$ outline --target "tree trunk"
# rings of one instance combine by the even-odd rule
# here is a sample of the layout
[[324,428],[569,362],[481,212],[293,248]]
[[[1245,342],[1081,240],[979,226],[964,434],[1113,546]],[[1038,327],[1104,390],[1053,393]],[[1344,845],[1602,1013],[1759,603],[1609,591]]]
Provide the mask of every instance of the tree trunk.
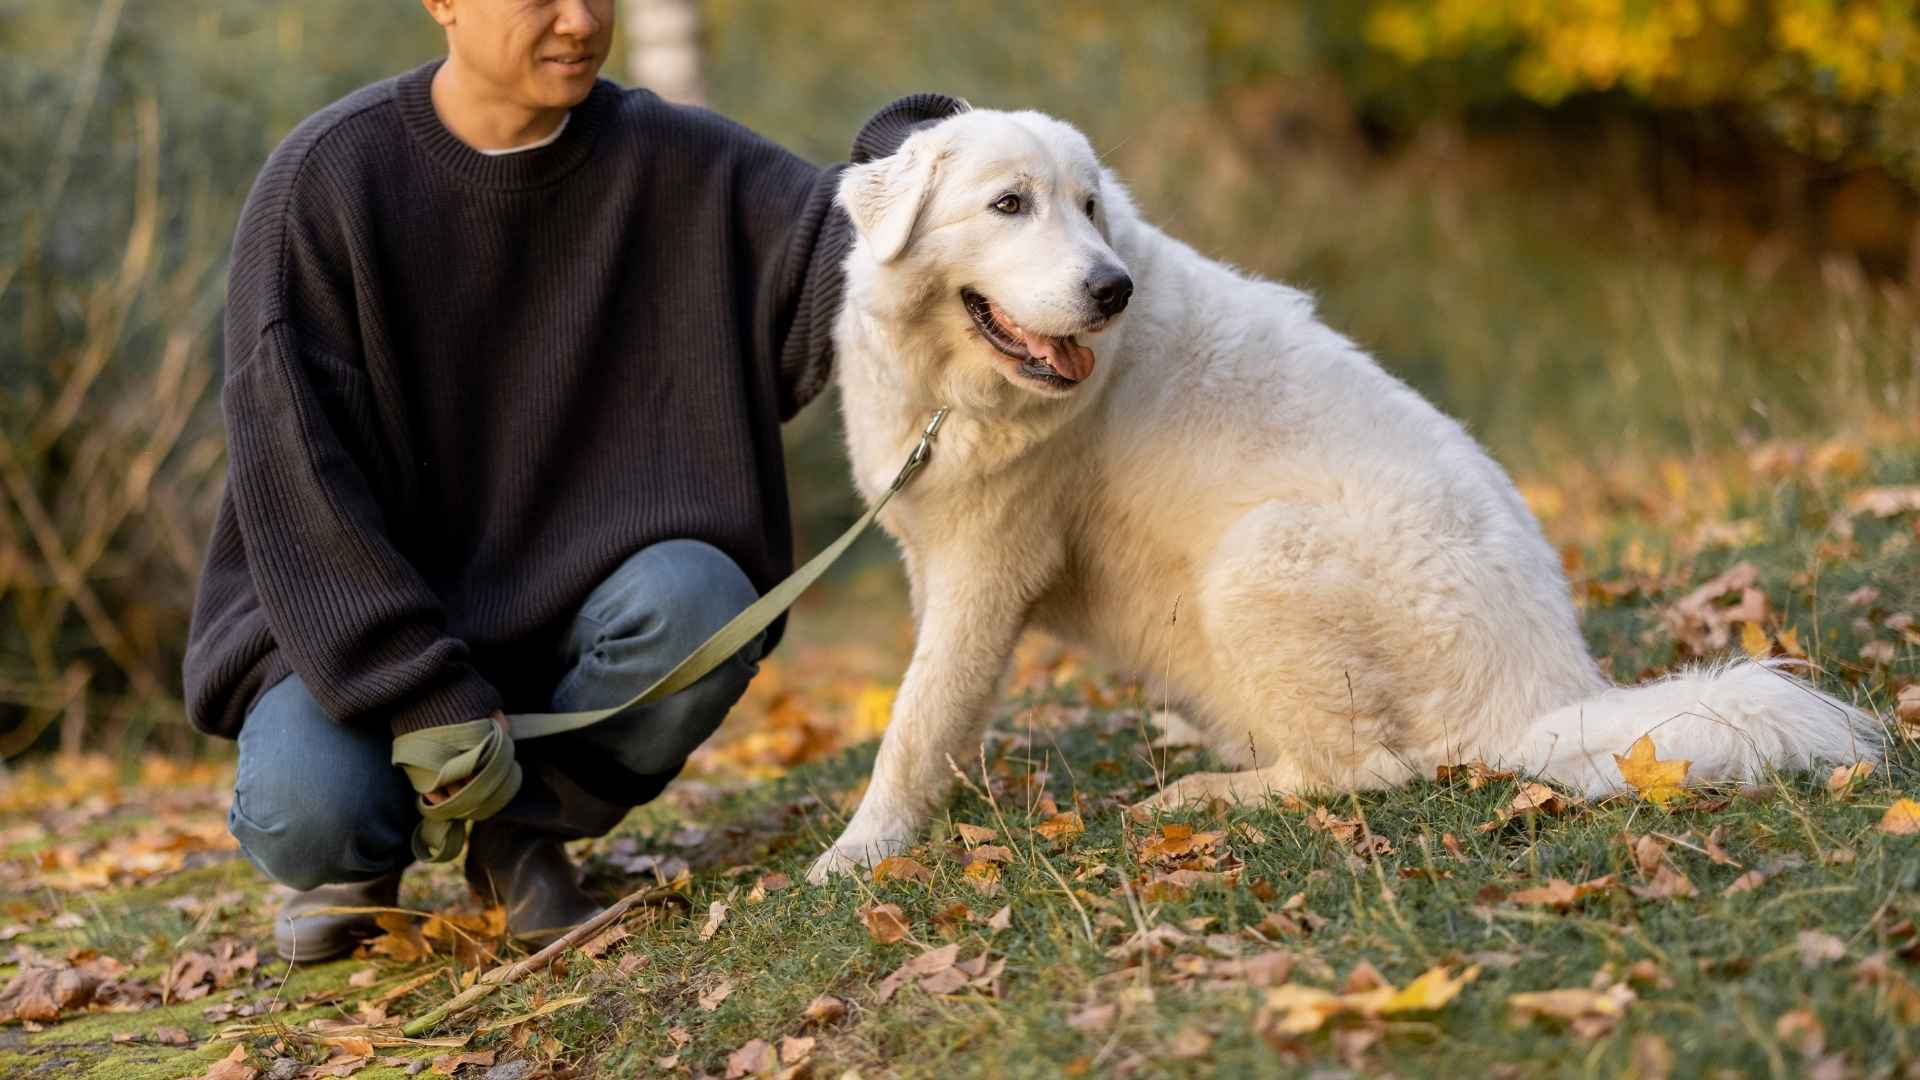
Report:
[[651,89],[670,101],[700,105],[706,100],[701,41],[701,20],[698,0],[622,0],[621,18],[627,39],[628,82]]

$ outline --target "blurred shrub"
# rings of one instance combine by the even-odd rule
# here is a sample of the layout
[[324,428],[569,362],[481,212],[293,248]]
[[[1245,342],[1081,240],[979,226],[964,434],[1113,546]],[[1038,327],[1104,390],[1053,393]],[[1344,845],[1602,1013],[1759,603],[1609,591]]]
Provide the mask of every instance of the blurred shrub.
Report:
[[320,106],[354,87],[435,55],[439,37],[417,6],[382,2],[268,6],[244,0],[118,0],[81,4],[0,0],[0,258],[0,493],[0,732],[0,753],[16,753],[58,717],[66,745],[92,740],[132,752],[153,737],[174,748],[187,744],[175,694],[191,596],[224,469],[224,442],[217,411],[221,308],[232,225],[259,164],[288,128]]
[[1657,107],[1728,107],[1755,118],[1794,149],[1826,159],[1871,158],[1912,184],[1920,182],[1920,6],[1913,0],[1369,0],[1325,5],[1324,27],[1332,36],[1353,35],[1371,47],[1371,55],[1355,57],[1350,69],[1372,99],[1396,110],[1427,110],[1438,104],[1482,104],[1512,96],[1551,107],[1576,94],[1613,92]]

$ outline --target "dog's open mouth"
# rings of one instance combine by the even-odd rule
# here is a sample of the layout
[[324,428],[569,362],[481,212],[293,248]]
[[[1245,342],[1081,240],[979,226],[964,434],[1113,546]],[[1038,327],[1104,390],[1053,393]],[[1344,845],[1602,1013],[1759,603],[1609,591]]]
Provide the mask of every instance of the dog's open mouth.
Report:
[[1076,336],[1061,338],[1035,334],[1021,327],[993,302],[971,288],[962,288],[961,298],[968,312],[986,340],[1007,357],[1018,362],[1016,370],[1023,376],[1057,389],[1070,389],[1092,374],[1095,359],[1092,350],[1079,343]]

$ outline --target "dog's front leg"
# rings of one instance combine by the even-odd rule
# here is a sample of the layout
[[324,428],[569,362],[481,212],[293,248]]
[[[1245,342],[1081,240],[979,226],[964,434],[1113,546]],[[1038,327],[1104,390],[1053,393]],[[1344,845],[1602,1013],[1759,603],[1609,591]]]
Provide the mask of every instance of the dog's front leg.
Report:
[[966,580],[928,581],[913,658],[899,691],[867,792],[839,839],[813,865],[807,877],[818,885],[834,872],[869,865],[908,846],[931,814],[946,802],[953,780],[951,762],[964,762],[973,756],[1023,622],[1024,606],[1011,591],[999,592],[992,586],[1011,580],[978,567]]

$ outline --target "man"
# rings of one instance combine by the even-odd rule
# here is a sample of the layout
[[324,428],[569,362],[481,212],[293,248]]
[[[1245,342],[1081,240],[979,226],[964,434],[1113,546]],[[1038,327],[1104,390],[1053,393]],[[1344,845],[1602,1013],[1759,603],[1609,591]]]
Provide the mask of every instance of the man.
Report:
[[[630,699],[792,568],[779,427],[826,383],[850,224],[832,204],[838,169],[817,169],[720,117],[596,80],[613,38],[613,0],[422,0],[447,33],[447,58],[359,91],[300,124],[262,168],[236,232],[226,322],[229,477],[195,607],[184,671],[190,715],[199,728],[240,741],[230,828],[253,863],[297,892],[275,920],[280,953],[301,962],[341,954],[373,929],[370,918],[316,909],[393,905],[423,809],[459,793],[479,771],[448,766],[419,792],[394,762],[400,746],[436,743],[447,761],[497,757],[523,778],[510,802],[473,826],[465,870],[477,892],[506,906],[512,932],[538,941],[593,914],[561,843],[609,831],[630,808],[656,796],[742,693],[780,624],[683,692],[582,731],[516,746],[499,735],[503,713],[606,707]],[[888,154],[914,126],[962,107],[934,94],[889,105],[856,138],[857,159]]]

